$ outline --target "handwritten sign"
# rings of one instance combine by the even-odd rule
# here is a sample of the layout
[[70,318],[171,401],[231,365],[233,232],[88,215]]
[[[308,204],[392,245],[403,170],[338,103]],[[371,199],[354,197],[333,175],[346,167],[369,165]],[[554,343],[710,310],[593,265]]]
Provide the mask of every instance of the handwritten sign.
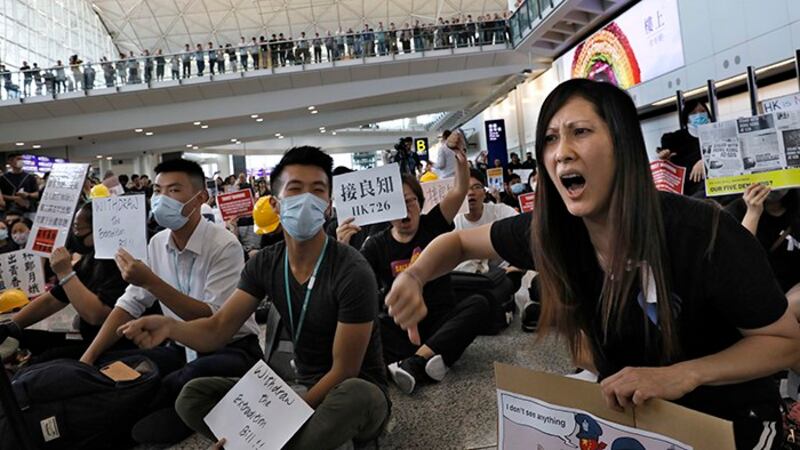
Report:
[[146,214],[145,195],[127,195],[95,199],[92,201],[93,215],[93,233],[95,249],[95,259],[113,259],[118,249],[123,248],[135,258],[143,261],[147,261]]
[[684,182],[686,174],[686,168],[674,164],[668,161],[658,160],[650,163],[653,178],[657,189],[663,191],[679,194],[683,194]]
[[245,375],[208,414],[204,420],[216,437],[226,438],[225,450],[279,450],[313,414],[313,409],[306,404],[303,399],[261,359]]
[[88,168],[88,164],[56,163],[53,167],[44,190],[31,231],[32,239],[29,239],[26,249],[34,254],[47,257],[52,253],[53,248],[64,246],[76,207],[82,191]]
[[[421,184],[425,201],[422,213],[426,214],[443,200],[450,190],[452,190],[455,184],[455,178],[448,178],[446,179],[438,180],[427,182]],[[468,212],[469,208],[467,199],[465,198],[457,214],[464,214]]]
[[525,213],[531,212],[534,210],[535,198],[535,192],[529,192],[531,193],[526,193],[518,196],[518,200],[520,205],[520,212]]
[[350,217],[355,217],[354,224],[359,226],[390,221],[405,218],[407,214],[399,165],[395,163],[371,169],[357,171],[333,177],[334,202],[339,223]]
[[233,218],[244,215],[251,215],[254,207],[254,201],[250,188],[241,190],[217,195],[217,205],[221,213],[223,221],[227,221]]
[[487,183],[489,188],[495,188],[499,191],[503,191],[503,168],[492,168],[487,170]]
[[0,286],[0,291],[13,288],[20,289],[30,297],[34,297],[42,294],[45,290],[45,280],[42,263],[42,258],[30,252],[24,250],[20,250],[0,255],[0,275],[2,286]]

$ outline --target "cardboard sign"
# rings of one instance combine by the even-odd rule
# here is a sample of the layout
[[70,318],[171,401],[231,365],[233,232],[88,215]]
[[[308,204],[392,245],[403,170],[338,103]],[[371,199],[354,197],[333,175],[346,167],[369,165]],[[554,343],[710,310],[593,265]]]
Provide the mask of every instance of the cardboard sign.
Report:
[[234,192],[221,194],[217,195],[216,201],[219,209],[225,222],[236,217],[246,215],[253,215],[254,202],[251,189],[244,189]]
[[[421,183],[425,200],[422,213],[426,214],[442,201],[449,192],[455,185],[455,178],[446,178],[448,179],[437,180]],[[469,212],[469,207],[467,199],[465,198],[457,214],[463,214]]]
[[503,191],[503,168],[492,168],[487,170],[487,187],[491,188],[495,188],[499,191]]
[[361,170],[333,177],[333,187],[334,203],[339,223],[351,217],[355,217],[354,224],[359,226],[390,221],[405,218],[407,213],[399,164],[395,163],[371,169]]
[[278,450],[290,439],[311,416],[314,411],[290,386],[268,367],[264,360],[259,360],[208,414],[204,420],[216,437],[226,438],[225,450]]
[[526,213],[534,211],[535,197],[535,192],[528,193],[522,194],[518,196],[518,200],[520,205],[520,213]]
[[40,256],[48,257],[54,248],[64,246],[79,198],[81,194],[89,164],[55,163],[51,171],[39,205],[31,231],[32,239],[29,239],[26,249]]
[[678,166],[671,162],[662,160],[658,160],[650,163],[651,170],[655,185],[658,190],[679,194],[683,194],[684,183],[687,169],[683,167]]
[[147,261],[146,208],[145,195],[127,195],[95,199],[92,201],[93,217],[93,233],[96,259],[113,259],[119,249],[123,248],[135,258],[142,261]]
[[732,423],[658,399],[650,400],[643,406],[619,412],[608,409],[602,397],[599,384],[528,370],[495,362],[498,412],[498,450],[532,449],[579,448],[578,441],[588,441],[595,448],[643,448],[649,450],[691,450],[696,449],[735,450]]
[[25,250],[20,250],[13,252],[0,254],[0,291],[13,288],[20,289],[30,297],[35,297],[45,292],[45,280],[42,262],[42,258],[32,253]]

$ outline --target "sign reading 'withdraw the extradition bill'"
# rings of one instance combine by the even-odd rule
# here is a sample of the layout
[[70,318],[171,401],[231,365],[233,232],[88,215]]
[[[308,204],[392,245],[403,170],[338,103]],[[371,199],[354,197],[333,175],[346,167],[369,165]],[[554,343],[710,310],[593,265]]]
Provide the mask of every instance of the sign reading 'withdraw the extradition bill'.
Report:
[[93,216],[92,221],[95,252],[95,259],[113,259],[120,248],[124,249],[135,258],[147,262],[146,209],[145,195],[127,195],[113,197],[92,199]]
[[301,397],[262,360],[256,363],[209,413],[204,420],[216,437],[226,439],[225,450],[279,450],[300,428],[311,416],[314,411]]
[[359,226],[405,218],[407,214],[403,191],[403,186],[398,163],[394,163],[375,168],[340,175],[333,177],[333,191],[334,203],[339,224],[348,218],[355,217],[354,224]]
[[244,189],[238,191],[217,195],[217,204],[223,219],[226,222],[231,219],[239,216],[252,214],[254,203],[252,193],[250,189]]
[[88,164],[59,163],[53,165],[35,217],[26,249],[35,254],[46,257],[50,256],[54,248],[63,246],[66,240],[78,200],[82,191],[88,168]]

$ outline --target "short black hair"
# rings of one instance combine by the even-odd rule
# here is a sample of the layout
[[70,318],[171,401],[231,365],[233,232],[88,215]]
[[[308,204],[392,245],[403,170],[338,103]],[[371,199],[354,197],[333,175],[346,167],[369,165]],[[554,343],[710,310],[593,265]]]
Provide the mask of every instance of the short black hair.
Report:
[[133,180],[139,179],[139,175],[135,174],[132,174],[130,179]]
[[710,121],[715,121],[706,103],[699,99],[694,99],[686,102],[682,111],[680,119],[682,124],[688,124],[689,117],[695,109],[699,106],[701,107],[708,113]]
[[481,182],[482,185],[486,186],[486,182],[484,174],[482,171],[472,168],[470,170],[470,177],[476,179]]
[[118,179],[121,185],[123,185],[123,186],[127,184],[129,180],[128,176],[124,174],[118,176]]
[[156,166],[154,170],[156,174],[175,172],[185,173],[189,178],[191,183],[196,190],[205,190],[205,175],[200,165],[193,161],[181,158],[164,161]]
[[11,153],[7,155],[7,160],[10,160],[15,158],[23,156],[19,153]]
[[508,177],[508,181],[510,184],[512,180],[516,179],[521,181],[521,178],[519,174],[515,173],[511,173]]
[[451,134],[451,131],[446,129],[442,133],[442,140],[444,140],[448,139]]
[[410,174],[406,173],[402,175],[402,183],[410,188],[417,198],[421,210],[424,206],[424,193],[422,189],[421,185],[418,179],[414,176]]
[[343,174],[350,173],[354,172],[354,170],[350,168],[343,166],[337,166],[337,167],[333,169],[332,174],[334,176],[342,175]]
[[324,171],[327,177],[329,192],[332,190],[332,181],[333,159],[319,147],[309,146],[292,147],[288,152],[286,152],[278,164],[273,170],[270,175],[270,190],[274,193],[280,193],[282,182],[280,178],[284,169],[288,166],[293,165],[302,165],[315,166]]

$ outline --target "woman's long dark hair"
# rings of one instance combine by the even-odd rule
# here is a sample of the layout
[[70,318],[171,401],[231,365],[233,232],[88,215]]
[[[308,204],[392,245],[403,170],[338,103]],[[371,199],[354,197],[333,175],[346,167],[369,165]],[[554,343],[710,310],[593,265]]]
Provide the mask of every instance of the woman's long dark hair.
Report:
[[641,281],[642,270],[652,269],[658,300],[658,324],[662,349],[661,359],[665,364],[679,354],[677,334],[670,302],[671,293],[667,275],[669,267],[659,195],[652,179],[648,158],[635,106],[627,93],[610,84],[575,78],[560,84],[546,99],[541,110],[537,126],[535,147],[539,178],[532,228],[532,251],[540,279],[542,306],[539,325],[544,335],[550,330],[567,337],[574,357],[580,354],[581,333],[591,334],[590,317],[579,317],[578,306],[582,301],[594,303],[596,294],[582,288],[587,276],[574,261],[582,257],[595,257],[592,245],[582,219],[570,214],[545,166],[545,139],[548,126],[554,115],[570,100],[579,97],[591,103],[595,111],[605,122],[610,132],[616,165],[609,208],[608,224],[614,232],[606,274],[597,310],[604,334],[602,341],[592,341],[592,353],[597,356],[599,348],[611,333],[617,334],[621,331],[624,314],[636,289],[648,290]]

